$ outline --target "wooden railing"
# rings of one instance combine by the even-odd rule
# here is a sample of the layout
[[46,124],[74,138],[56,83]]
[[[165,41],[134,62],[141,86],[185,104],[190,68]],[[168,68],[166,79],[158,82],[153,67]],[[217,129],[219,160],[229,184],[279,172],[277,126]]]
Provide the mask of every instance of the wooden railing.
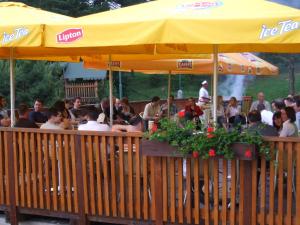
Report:
[[77,97],[81,97],[82,103],[86,104],[97,103],[99,102],[98,95],[98,81],[92,81],[86,82],[88,81],[82,82],[73,82],[65,81],[65,95],[67,99],[73,99]]
[[18,220],[17,214],[27,214],[53,216],[78,220],[79,224],[86,224],[88,220],[130,224],[136,223],[145,224],[153,223],[208,224],[300,224],[300,190],[300,152],[300,140],[296,138],[270,138],[266,139],[278,153],[278,160],[273,160],[269,163],[264,159],[251,161],[249,170],[245,161],[216,159],[204,160],[197,158],[186,158],[167,156],[144,156],[140,154],[141,142],[141,134],[132,133],[92,132],[66,131],[49,131],[34,129],[22,129],[0,128],[0,210],[9,211],[12,224],[17,224]]

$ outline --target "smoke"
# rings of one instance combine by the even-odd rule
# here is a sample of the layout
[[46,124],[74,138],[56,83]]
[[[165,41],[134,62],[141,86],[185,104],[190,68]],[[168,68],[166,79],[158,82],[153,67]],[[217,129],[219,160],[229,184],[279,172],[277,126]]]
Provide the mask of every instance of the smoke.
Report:
[[224,78],[224,80],[220,82],[219,86],[218,84],[218,95],[225,97],[225,99],[233,96],[237,98],[238,99],[242,99],[243,94],[244,94],[246,83],[245,83],[247,76],[243,75],[226,75]]

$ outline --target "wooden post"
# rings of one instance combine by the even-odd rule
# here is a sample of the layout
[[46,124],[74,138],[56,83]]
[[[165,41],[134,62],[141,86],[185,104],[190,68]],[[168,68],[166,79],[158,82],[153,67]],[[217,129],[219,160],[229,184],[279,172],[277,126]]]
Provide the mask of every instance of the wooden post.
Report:
[[14,159],[13,138],[12,131],[8,131],[7,140],[8,145],[6,149],[4,150],[8,151],[8,159],[7,159],[9,162],[8,166],[9,170],[9,178],[8,180],[9,186],[10,192],[9,190],[10,208],[10,214],[9,212],[10,219],[10,223],[13,225],[18,225],[18,215],[16,203],[15,183],[14,168]]
[[81,144],[81,139],[80,135],[76,135],[75,138],[75,148],[76,168],[76,175],[78,190],[78,199],[79,219],[78,221],[80,225],[84,225],[88,224],[88,221],[85,213],[84,200],[84,185],[82,167],[82,163]]
[[158,225],[163,225],[163,201],[162,188],[163,190],[162,181],[162,158],[160,157],[155,157],[155,175],[154,173],[155,177],[155,224]]
[[252,171],[251,164],[252,166],[252,161],[248,160],[241,160],[240,163],[240,206],[240,213],[239,218],[240,224],[245,225],[251,225],[251,221],[252,209],[251,205],[252,203]]

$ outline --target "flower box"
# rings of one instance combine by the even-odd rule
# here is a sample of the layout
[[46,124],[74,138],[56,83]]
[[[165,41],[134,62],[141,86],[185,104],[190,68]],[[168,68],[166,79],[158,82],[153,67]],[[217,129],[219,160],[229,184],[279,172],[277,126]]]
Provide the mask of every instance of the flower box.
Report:
[[[141,139],[141,151],[142,155],[150,156],[163,157],[189,157],[193,156],[191,154],[187,155],[184,155],[178,151],[176,147],[171,146],[169,143],[156,140]],[[232,151],[234,152],[235,158],[239,159],[240,160],[253,160],[257,158],[257,154],[255,146],[256,145],[244,143],[234,143],[232,146]]]

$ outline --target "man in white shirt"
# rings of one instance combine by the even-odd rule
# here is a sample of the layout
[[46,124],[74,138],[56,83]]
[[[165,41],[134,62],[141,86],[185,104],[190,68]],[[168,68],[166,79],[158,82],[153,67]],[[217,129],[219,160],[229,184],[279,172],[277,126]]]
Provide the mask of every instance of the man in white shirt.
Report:
[[201,83],[202,85],[202,86],[199,91],[199,96],[198,103],[199,105],[203,105],[209,102],[210,101],[210,97],[207,90],[208,86],[208,82],[206,80]]
[[294,109],[295,107],[296,115],[296,124],[298,128],[299,131],[300,129],[300,99],[299,99],[295,101],[297,102],[296,103]]
[[47,118],[48,118],[47,122],[41,125],[40,129],[48,129],[63,130],[63,127],[59,125],[62,123],[62,114],[55,109],[54,108],[50,108],[47,113]]
[[79,125],[78,130],[93,131],[110,131],[110,127],[106,124],[101,124],[97,122],[98,115],[99,114],[95,111],[90,110],[86,112],[85,119],[88,121],[86,122],[88,123]]

